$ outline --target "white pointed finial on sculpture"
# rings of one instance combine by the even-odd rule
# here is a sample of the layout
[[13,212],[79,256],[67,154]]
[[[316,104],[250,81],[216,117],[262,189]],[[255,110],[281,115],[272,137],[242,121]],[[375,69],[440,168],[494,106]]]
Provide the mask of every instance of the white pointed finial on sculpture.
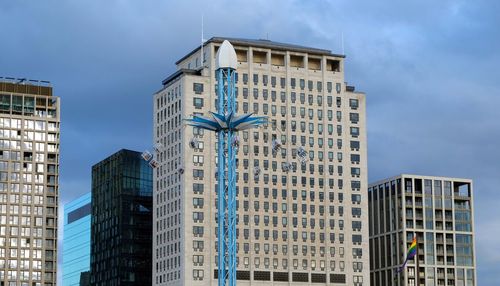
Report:
[[216,69],[223,68],[228,68],[237,69],[237,56],[235,51],[234,48],[229,41],[225,40],[224,40],[222,44],[218,50],[216,57]]

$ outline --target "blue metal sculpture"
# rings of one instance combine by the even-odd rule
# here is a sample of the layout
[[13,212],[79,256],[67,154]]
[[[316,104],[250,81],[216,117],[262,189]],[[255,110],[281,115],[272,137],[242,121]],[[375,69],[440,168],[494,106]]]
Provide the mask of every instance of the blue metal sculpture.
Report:
[[233,47],[228,41],[224,41],[219,49],[216,57],[217,101],[218,108],[217,113],[211,112],[210,117],[196,116],[187,120],[188,125],[216,132],[218,137],[218,154],[217,169],[218,187],[217,191],[218,205],[217,217],[218,223],[218,286],[236,286],[236,280],[236,165],[236,150],[239,146],[238,131],[254,128],[266,122],[266,118],[250,114],[236,115],[235,81],[237,64],[236,52]]

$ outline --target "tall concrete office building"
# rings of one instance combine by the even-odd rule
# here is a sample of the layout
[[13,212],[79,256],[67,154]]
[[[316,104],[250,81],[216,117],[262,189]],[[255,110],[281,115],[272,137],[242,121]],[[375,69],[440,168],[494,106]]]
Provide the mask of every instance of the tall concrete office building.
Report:
[[[371,285],[394,285],[405,286],[424,285],[428,286],[443,285],[472,286],[476,285],[476,273],[474,247],[473,200],[472,181],[468,179],[424,176],[403,174],[399,176],[387,179],[369,185],[370,255]],[[415,258],[409,261],[406,268],[398,274],[397,270],[403,263],[406,258],[407,251],[415,235],[417,239],[418,250]]]
[[59,147],[60,102],[58,97],[53,96],[53,90],[49,82],[7,78],[0,78],[0,285],[10,286],[14,285],[31,286],[56,285],[57,253]]
[[90,192],[64,205],[64,224],[62,268],[63,273],[62,280],[63,285],[68,286],[76,286],[80,285],[80,278],[83,272],[87,272],[90,270],[91,224],[91,194]]
[[240,113],[253,113],[269,117],[269,124],[258,129],[241,132],[237,158],[237,285],[304,285],[310,283],[326,284],[367,285],[369,281],[367,195],[367,186],[365,108],[365,95],[346,85],[344,78],[344,57],[327,50],[280,43],[267,40],[212,38],[176,62],[178,70],[163,81],[163,86],[154,96],[154,140],[163,144],[164,148],[157,155],[160,166],[154,170],[153,285],[217,285],[216,191],[216,135],[185,125],[182,119],[216,110],[215,56],[223,40],[228,39],[235,48],[238,60],[237,75],[237,107]]

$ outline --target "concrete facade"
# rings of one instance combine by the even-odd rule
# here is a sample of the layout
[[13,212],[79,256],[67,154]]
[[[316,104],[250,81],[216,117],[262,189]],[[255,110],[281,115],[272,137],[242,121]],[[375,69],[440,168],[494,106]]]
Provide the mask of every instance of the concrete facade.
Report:
[[[237,285],[369,285],[368,253],[368,222],[367,187],[365,104],[365,95],[346,85],[344,78],[344,57],[324,50],[260,40],[228,39],[236,49],[238,60],[237,96],[238,113],[254,113],[269,117],[269,124],[259,129],[240,132],[240,146],[237,154],[238,262]],[[163,81],[163,88],[154,95],[154,141],[162,143],[165,147],[157,156],[160,166],[154,171],[153,260],[153,285],[218,285],[214,275],[217,269],[216,208],[216,136],[185,125],[182,121],[196,113],[205,114],[216,109],[215,55],[224,38],[213,38],[205,43],[202,55],[199,47],[177,62],[178,71]],[[307,162],[302,166],[296,155],[299,145],[307,151]],[[284,147],[273,155],[272,149],[273,138],[280,138]],[[294,167],[291,171],[284,170],[283,165],[290,161]],[[193,137],[197,140],[195,148],[189,147]]]
[[[471,286],[476,285],[476,277],[474,239],[474,220],[473,193],[472,180],[466,179],[412,175],[405,174],[384,180],[370,184],[368,191],[370,219],[370,252],[371,285],[397,285],[404,286],[425,285],[429,286],[438,285],[446,285]],[[416,257],[408,262],[407,267],[398,275],[396,271],[403,263],[412,240],[416,234],[418,249]]]

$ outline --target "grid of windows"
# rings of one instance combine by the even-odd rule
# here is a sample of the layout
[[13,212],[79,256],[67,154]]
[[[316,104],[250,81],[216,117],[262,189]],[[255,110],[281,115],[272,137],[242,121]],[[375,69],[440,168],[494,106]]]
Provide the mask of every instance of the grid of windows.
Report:
[[[475,285],[472,218],[472,184],[471,180],[407,175],[394,178],[370,185],[369,189],[370,235],[370,267],[372,271],[370,279],[373,285],[390,283],[396,274],[396,269],[403,263],[408,248],[415,235],[418,243],[417,258],[408,262],[407,275],[400,275],[396,278],[398,285],[415,285],[419,284],[416,280],[420,278],[420,284],[432,285]],[[386,268],[392,269],[387,272]]]
[[[259,279],[281,281],[285,278],[275,273],[306,273],[297,276],[299,280],[330,281],[329,275],[311,275],[311,272],[334,272],[347,281],[362,280],[355,277],[366,275],[353,272],[358,271],[366,273],[366,257],[361,250],[355,255],[345,255],[346,247],[349,254],[352,240],[367,253],[367,236],[366,212],[361,211],[367,203],[361,191],[366,180],[364,146],[364,95],[343,88],[337,75],[339,65],[325,74],[314,72],[321,69],[321,62],[337,65],[338,58],[330,59],[330,55],[311,59],[310,69],[301,69],[301,56],[293,57],[288,67],[284,61],[275,59],[273,68],[263,68],[269,56],[273,62],[273,51],[254,52],[253,60],[259,59],[257,64],[249,64],[248,47],[236,47],[239,64],[236,79],[237,112],[268,116],[269,124],[258,129],[240,132],[237,154],[237,243],[239,277],[255,277]],[[208,264],[217,267],[217,255],[205,256],[199,249],[217,254],[217,224],[215,215],[217,204],[215,179],[217,143],[215,136],[191,127],[185,128],[174,118],[186,118],[193,114],[206,114],[218,105],[214,95],[217,88],[212,72],[202,72],[203,76],[186,74],[165,84],[164,89],[155,95],[155,119],[156,139],[176,150],[164,157],[155,175],[155,207],[159,213],[155,218],[157,225],[155,247],[160,253],[155,262],[157,270],[154,274],[157,285],[168,285],[182,279],[201,282],[210,279]],[[179,236],[185,243],[182,251],[196,254],[185,256],[186,278],[176,275],[177,264],[166,263],[171,256],[162,256],[161,250],[171,242],[162,242],[161,237],[164,230],[161,225],[165,219],[162,210],[175,205],[178,201],[180,207],[168,215],[181,215],[187,227]],[[178,110],[169,107],[177,100],[176,93],[187,95],[178,99],[186,104]],[[193,82],[209,82],[201,92],[193,90]],[[207,148],[195,148],[185,145],[193,139]],[[274,151],[272,144],[279,139],[283,148]],[[179,228],[175,219],[166,230]],[[184,60],[190,63],[196,57],[196,53]],[[184,200],[174,194],[182,189]],[[356,219],[350,216],[353,204]],[[352,98],[358,105],[347,105]],[[197,104],[198,98],[203,98],[203,105]],[[184,175],[179,174],[178,168],[185,169]],[[304,164],[298,159],[304,154]],[[355,261],[357,269],[350,267]],[[353,193],[356,200],[349,199]],[[199,258],[205,262],[200,266]],[[198,275],[202,269],[204,276]],[[352,127],[356,132],[349,133]],[[183,207],[187,213],[182,215]]]
[[4,82],[0,82],[0,280],[2,285],[55,285],[56,281],[58,190],[59,154],[59,98],[51,96],[52,88]]
[[[157,159],[160,164],[153,174],[154,188],[153,204],[155,210],[153,214],[153,284],[158,285],[166,285],[166,283],[173,283],[181,279],[181,243],[182,239],[181,228],[182,213],[181,196],[181,177],[184,173],[185,165],[182,156],[182,119],[186,117],[181,113],[184,102],[182,98],[183,85],[175,82],[156,96],[155,109],[155,142],[160,142],[164,147],[157,155]],[[196,154],[192,155],[189,163],[197,166],[198,169],[192,170],[193,178],[199,182],[192,184],[192,194],[200,195],[191,199],[190,204],[199,210],[204,207],[204,201],[202,196],[204,192],[204,170],[199,168],[203,166],[205,157],[201,153],[204,149],[204,142],[200,139],[195,146]],[[203,242],[199,238],[203,238],[205,230],[202,225],[205,213],[198,211],[191,214],[190,220],[196,224],[190,229],[193,236],[198,239],[193,245],[197,249],[203,248]],[[193,110],[203,110],[206,102],[203,97],[206,91],[203,84],[194,81],[189,87],[198,97],[193,98]],[[204,274],[203,270],[193,270],[193,277],[198,280],[203,280]],[[191,131],[195,138],[204,138],[204,132],[200,129],[195,129]],[[204,255],[196,255],[197,265],[203,265]]]

